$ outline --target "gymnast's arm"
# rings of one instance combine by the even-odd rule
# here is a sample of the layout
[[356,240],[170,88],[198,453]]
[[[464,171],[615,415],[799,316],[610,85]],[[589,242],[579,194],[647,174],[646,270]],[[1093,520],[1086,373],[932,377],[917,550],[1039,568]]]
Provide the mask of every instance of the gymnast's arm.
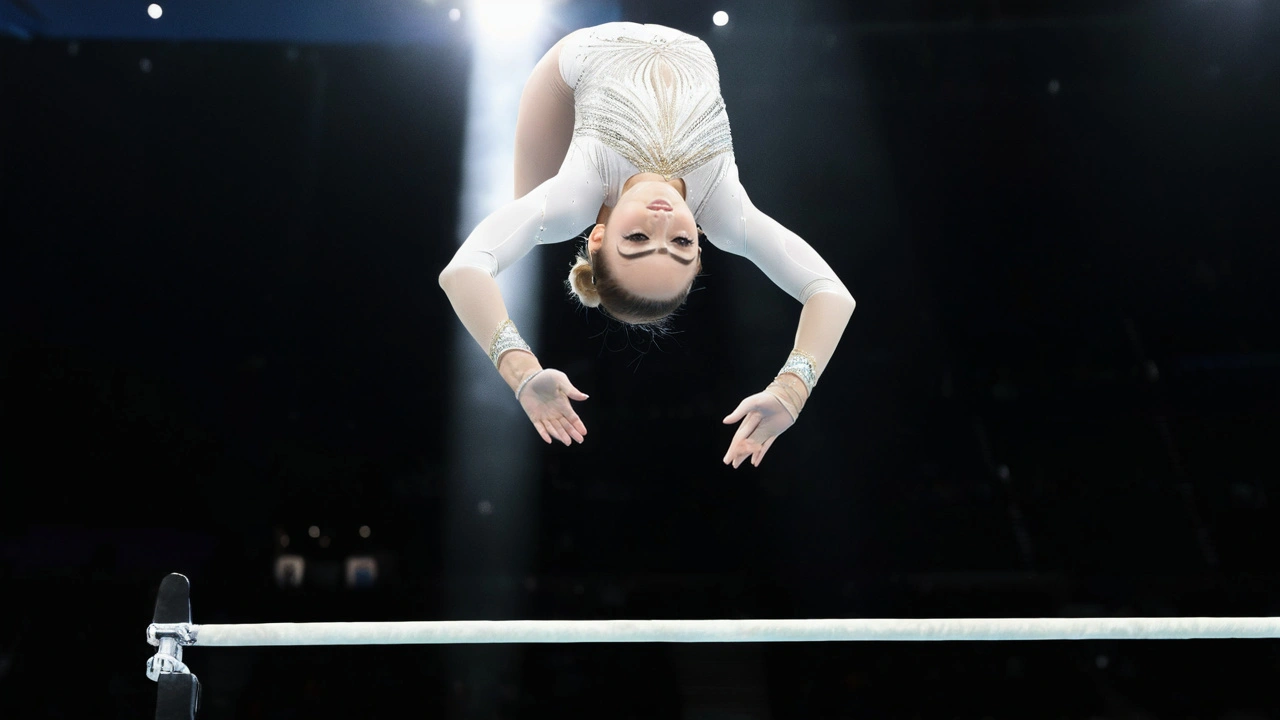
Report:
[[[593,222],[599,210],[603,189],[599,176],[588,159],[575,148],[571,148],[556,176],[547,180],[525,195],[502,206],[483,220],[468,237],[439,276],[439,281],[460,321],[483,351],[494,357],[496,336],[510,318],[496,279],[497,275],[520,259],[537,244],[567,240]],[[544,369],[531,350],[516,349],[501,353],[496,364],[499,374],[514,393],[522,383]],[[529,407],[530,393],[527,389],[519,399],[542,435],[543,428]],[[566,426],[563,437],[553,425],[550,434],[562,440],[571,435]],[[570,398],[582,399],[567,391]]]
[[[829,363],[855,308],[854,298],[830,267],[814,249],[800,237],[755,207],[741,185],[735,163],[704,210],[700,223],[709,240],[723,249],[751,260],[777,285],[803,305],[791,355],[784,366],[793,368],[792,359],[800,360],[796,371],[781,371],[766,391],[780,399],[793,422],[808,399],[811,388]],[[780,430],[769,436],[764,422],[757,432],[747,421],[741,428],[725,460],[736,466],[748,456],[757,465]],[[745,401],[725,422],[736,422],[758,408]],[[812,383],[801,380],[806,359],[812,363]]]

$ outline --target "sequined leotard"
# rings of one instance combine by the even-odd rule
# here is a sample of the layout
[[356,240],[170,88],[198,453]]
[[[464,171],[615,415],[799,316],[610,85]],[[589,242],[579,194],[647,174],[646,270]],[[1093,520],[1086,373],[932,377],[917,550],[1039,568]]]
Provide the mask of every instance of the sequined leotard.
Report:
[[488,216],[468,237],[450,264],[481,267],[495,276],[538,244],[566,241],[595,221],[600,205],[615,206],[625,181],[642,171],[685,180],[686,201],[710,242],[719,248],[751,259],[776,285],[803,303],[818,292],[849,293],[826,262],[802,239],[754,207],[739,180],[726,108],[720,93],[718,68],[710,48],[701,39],[664,26],[617,22],[578,30],[566,37],[560,53],[560,74],[574,93],[575,125],[570,148],[557,175]]

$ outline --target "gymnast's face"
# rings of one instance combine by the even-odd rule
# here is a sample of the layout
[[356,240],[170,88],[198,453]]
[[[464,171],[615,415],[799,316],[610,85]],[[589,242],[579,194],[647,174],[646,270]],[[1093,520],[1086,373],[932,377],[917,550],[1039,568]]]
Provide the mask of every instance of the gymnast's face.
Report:
[[611,274],[624,289],[645,299],[662,300],[674,297],[689,287],[700,268],[697,224],[692,212],[678,190],[663,181],[645,181],[636,183],[624,192],[610,214],[607,225],[596,225],[589,239],[588,248],[593,253],[605,253]]

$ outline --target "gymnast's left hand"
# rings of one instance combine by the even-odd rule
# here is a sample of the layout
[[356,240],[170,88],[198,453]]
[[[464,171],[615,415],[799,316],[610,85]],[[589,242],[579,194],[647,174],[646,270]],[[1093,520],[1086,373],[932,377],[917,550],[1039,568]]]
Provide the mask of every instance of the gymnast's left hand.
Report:
[[744,399],[734,411],[723,420],[724,425],[742,421],[722,462],[737,468],[749,457],[753,466],[758,466],[777,437],[794,423],[794,419],[778,397],[768,392],[761,392]]

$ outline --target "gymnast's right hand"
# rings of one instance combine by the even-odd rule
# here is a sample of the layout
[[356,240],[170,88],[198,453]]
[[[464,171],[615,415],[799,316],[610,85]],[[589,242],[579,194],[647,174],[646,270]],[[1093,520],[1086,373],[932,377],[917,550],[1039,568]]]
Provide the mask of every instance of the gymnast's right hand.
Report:
[[583,443],[587,430],[571,405],[569,400],[582,401],[590,397],[572,385],[565,373],[546,367],[525,383],[518,393],[519,402],[543,440],[550,444],[553,437],[568,446],[574,441]]

